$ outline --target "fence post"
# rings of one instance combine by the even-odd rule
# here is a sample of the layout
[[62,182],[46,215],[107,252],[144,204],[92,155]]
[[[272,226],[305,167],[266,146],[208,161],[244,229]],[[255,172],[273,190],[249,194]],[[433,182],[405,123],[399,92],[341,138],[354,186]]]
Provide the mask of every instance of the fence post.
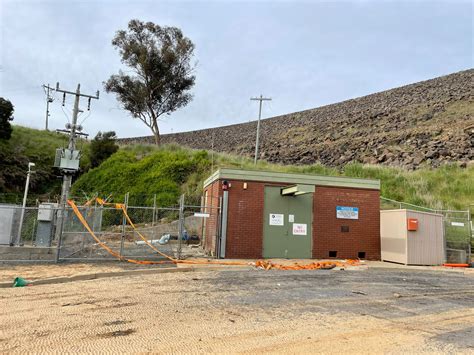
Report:
[[440,215],[441,213],[443,217],[443,232],[444,242],[445,256],[445,260],[443,261],[447,262],[448,260],[448,240],[446,224],[447,222],[447,218],[445,214],[440,211]]
[[65,207],[63,204],[60,209],[57,210],[56,225],[57,245],[55,262],[58,263],[60,260],[60,253],[62,238],[63,231],[63,227],[65,215]]
[[179,207],[179,213],[178,234],[178,240],[177,255],[177,259],[181,259],[182,245],[182,238],[184,234],[184,204],[185,196],[183,193],[180,198]]
[[154,227],[155,220],[156,216],[155,217],[156,213],[156,194],[154,194],[153,201],[153,208],[152,223],[152,227]]
[[470,207],[467,212],[467,216],[468,234],[469,234],[468,239],[468,263],[471,264],[472,264],[472,260],[471,256],[472,252],[472,229],[471,220]]
[[[126,219],[125,215],[123,215],[122,220],[122,228],[121,241],[119,254],[121,258],[123,255],[124,243],[125,239],[126,223]],[[127,211],[128,209],[129,193],[128,191],[125,195],[124,200],[125,210]]]

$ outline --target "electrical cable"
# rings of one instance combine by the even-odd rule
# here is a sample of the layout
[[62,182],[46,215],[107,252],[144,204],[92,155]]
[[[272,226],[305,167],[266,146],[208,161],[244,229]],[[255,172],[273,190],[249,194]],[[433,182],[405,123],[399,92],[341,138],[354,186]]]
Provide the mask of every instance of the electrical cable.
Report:
[[90,117],[92,112],[90,110],[89,112],[79,124],[82,126],[85,121]]

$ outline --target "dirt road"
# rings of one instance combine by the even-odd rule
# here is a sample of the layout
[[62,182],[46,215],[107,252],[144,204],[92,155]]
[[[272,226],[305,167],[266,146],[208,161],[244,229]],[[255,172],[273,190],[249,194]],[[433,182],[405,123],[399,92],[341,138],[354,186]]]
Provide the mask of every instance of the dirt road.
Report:
[[0,352],[108,352],[119,353],[142,352],[177,353],[343,353],[474,353],[474,278],[466,275],[440,272],[370,269],[365,271],[258,271],[254,270],[228,271],[207,271],[114,278],[52,285],[0,290]]

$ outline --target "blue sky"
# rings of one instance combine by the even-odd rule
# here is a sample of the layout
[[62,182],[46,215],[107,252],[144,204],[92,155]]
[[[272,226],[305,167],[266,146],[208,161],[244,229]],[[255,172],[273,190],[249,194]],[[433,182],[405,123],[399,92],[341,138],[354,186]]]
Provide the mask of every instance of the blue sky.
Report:
[[[115,130],[120,137],[150,135],[148,128],[119,108],[114,96],[104,92],[102,82],[123,67],[116,52],[110,43],[115,31],[126,28],[128,21],[133,18],[181,28],[195,44],[196,84],[193,89],[194,99],[192,103],[169,116],[161,124],[162,133],[185,131],[249,121],[255,119],[258,113],[258,104],[248,98],[261,94],[272,97],[273,101],[264,103],[263,116],[269,117],[316,107],[443,75],[473,67],[473,6],[471,1],[204,1],[26,1],[0,0],[0,95],[12,101],[15,106],[15,123],[38,128],[44,127],[45,97],[41,85],[59,81],[62,87],[73,90],[79,81],[85,94],[101,90],[101,100],[93,102],[90,115],[86,112],[80,118],[87,132],[94,136],[97,131]],[[71,114],[72,96],[63,109],[59,95],[51,107],[50,128],[63,128]],[[84,100],[81,108],[87,108]]]

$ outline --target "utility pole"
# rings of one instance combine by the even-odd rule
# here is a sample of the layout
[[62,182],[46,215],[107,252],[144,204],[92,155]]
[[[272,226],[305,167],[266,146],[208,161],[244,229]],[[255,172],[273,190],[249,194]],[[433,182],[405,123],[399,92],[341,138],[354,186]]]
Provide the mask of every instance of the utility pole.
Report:
[[250,100],[257,101],[259,101],[259,114],[257,126],[256,140],[255,151],[254,164],[256,164],[258,159],[259,139],[260,128],[260,124],[262,108],[262,102],[265,101],[270,101],[273,99],[269,98],[264,98],[263,95],[259,95],[261,96],[259,97],[250,98]]
[[48,82],[48,84],[47,85],[43,85],[44,91],[45,89],[46,99],[46,109],[45,126],[45,130],[48,131],[48,120],[50,115],[49,110],[49,104],[53,102],[55,100],[51,97],[50,92],[54,90],[54,88],[50,87]]
[[23,199],[21,215],[18,230],[17,237],[14,243],[11,244],[18,245],[21,243],[21,239],[22,229],[25,211],[27,201],[28,189],[29,189],[30,175],[34,172],[30,169],[35,166],[35,163],[29,162],[28,165],[27,179],[26,180],[24,195]]
[[63,181],[60,206],[60,214],[58,217],[58,223],[56,227],[56,238],[58,242],[56,261],[59,261],[59,256],[61,239],[65,209],[71,185],[73,173],[78,170],[79,166],[78,164],[79,156],[78,152],[76,150],[76,135],[84,135],[80,132],[82,128],[77,122],[79,112],[83,112],[79,108],[80,97],[88,98],[88,110],[90,110],[91,99],[99,99],[99,91],[97,91],[95,96],[82,94],[80,91],[80,84],[78,84],[75,92],[59,89],[59,83],[56,84],[56,92],[63,92],[63,106],[67,94],[76,96],[75,97],[72,119],[72,124],[66,124],[66,128],[68,129],[69,137],[68,149],[64,150],[64,156],[59,167],[63,173]]

